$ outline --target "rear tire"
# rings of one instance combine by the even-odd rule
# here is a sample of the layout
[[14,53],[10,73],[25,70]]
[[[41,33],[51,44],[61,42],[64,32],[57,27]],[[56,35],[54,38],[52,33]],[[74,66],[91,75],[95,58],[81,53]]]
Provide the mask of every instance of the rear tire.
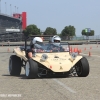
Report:
[[29,59],[26,64],[25,69],[25,73],[26,77],[30,79],[34,79],[38,77],[38,63],[31,59]]
[[76,68],[76,72],[79,77],[84,77],[88,76],[89,72],[89,64],[86,58],[84,56],[82,59],[81,58],[79,62],[78,62],[76,66],[78,66]]
[[9,62],[9,71],[10,75],[15,76],[19,76],[21,72],[21,64],[22,66],[21,60],[18,56],[14,55],[12,55],[11,57],[10,55]]

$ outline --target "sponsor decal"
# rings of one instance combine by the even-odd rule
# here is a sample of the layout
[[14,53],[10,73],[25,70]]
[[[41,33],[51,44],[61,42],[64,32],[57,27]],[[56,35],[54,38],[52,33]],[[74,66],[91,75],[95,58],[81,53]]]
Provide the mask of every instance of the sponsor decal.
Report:
[[60,68],[61,71],[63,69],[61,65]]

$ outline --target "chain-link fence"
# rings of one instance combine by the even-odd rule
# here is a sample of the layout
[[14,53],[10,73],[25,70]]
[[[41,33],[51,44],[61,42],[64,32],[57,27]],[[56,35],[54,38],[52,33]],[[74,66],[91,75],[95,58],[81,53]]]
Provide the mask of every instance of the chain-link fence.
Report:
[[94,36],[66,36],[65,38],[65,36],[61,38],[64,42],[65,41],[70,40],[68,41],[73,40],[78,40],[76,41],[83,40],[100,40],[100,35],[96,35]]
[[[85,36],[67,36],[61,37],[61,40],[64,41],[76,41],[89,40],[100,40],[100,35],[97,35],[93,36],[87,36],[89,37]],[[11,42],[17,41],[15,42],[20,41],[24,41],[24,37],[23,34],[19,33],[14,33],[16,34],[10,34],[0,35],[0,41],[6,41],[4,42],[9,41],[13,41]],[[48,41],[50,38],[51,37],[44,37],[44,41]],[[32,38],[27,39],[30,41],[31,39]]]

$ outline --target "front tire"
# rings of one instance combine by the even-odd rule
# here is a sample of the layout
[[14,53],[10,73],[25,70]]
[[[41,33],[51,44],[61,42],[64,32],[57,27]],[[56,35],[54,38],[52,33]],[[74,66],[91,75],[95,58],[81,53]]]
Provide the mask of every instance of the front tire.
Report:
[[26,61],[25,72],[26,77],[30,79],[34,79],[38,77],[38,63],[31,59],[28,59],[27,63]]
[[81,59],[80,60],[76,65],[76,72],[79,77],[84,77],[88,76],[89,72],[89,64],[86,58],[84,57]]
[[9,71],[10,75],[15,76],[19,76],[21,72],[21,64],[22,66],[21,60],[18,56],[14,55],[12,55],[11,57],[10,55],[9,62]]

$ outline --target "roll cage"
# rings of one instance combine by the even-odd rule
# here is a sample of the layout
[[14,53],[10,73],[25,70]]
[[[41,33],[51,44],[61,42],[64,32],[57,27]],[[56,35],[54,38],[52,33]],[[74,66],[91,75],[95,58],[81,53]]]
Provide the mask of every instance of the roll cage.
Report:
[[[26,55],[27,51],[27,41],[31,36],[31,38],[34,37],[32,38],[37,37],[42,37],[40,38],[44,37],[42,38],[46,37],[50,37],[50,38],[54,36],[55,35],[32,35],[28,36],[24,38],[25,40],[25,50],[24,48],[25,52]],[[70,48],[68,41],[67,43],[69,48]],[[63,45],[65,44],[64,42]],[[49,43],[49,40],[48,41]],[[62,43],[62,42],[61,41],[61,43]]]

